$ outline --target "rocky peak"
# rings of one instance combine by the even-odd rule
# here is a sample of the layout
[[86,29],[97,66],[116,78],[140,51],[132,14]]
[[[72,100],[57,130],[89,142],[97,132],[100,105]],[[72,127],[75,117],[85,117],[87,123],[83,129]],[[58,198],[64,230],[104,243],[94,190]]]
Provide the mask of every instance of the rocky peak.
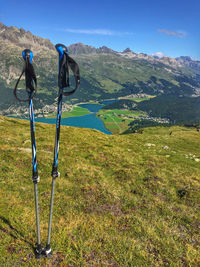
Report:
[[94,48],[96,47],[86,45],[82,43],[75,43],[77,44],[73,44],[68,47],[70,54],[75,55],[87,54],[91,54],[108,53],[116,53],[115,51],[105,46],[103,46],[99,48]]
[[191,62],[192,61],[191,57],[187,56],[179,56],[181,57],[177,57],[176,60],[178,61],[187,62]]
[[34,50],[36,53],[41,50],[55,50],[54,45],[49,41],[51,40],[46,39],[33,35],[30,31],[26,31],[22,28],[18,28],[13,26],[12,27],[8,27],[4,25],[4,24],[0,22],[0,41],[2,45],[6,45],[9,44],[14,45],[23,49],[26,48]]
[[91,46],[86,45],[82,43],[75,43],[77,44],[73,44],[68,47],[70,54],[75,55],[85,54],[96,53],[96,48]]
[[1,21],[0,24],[0,30],[4,29],[6,27]]
[[121,53],[131,53],[133,51],[129,48],[127,48]]
[[197,61],[193,60],[188,56],[181,56],[175,59],[178,63],[187,67],[189,67],[198,71],[199,73],[200,69],[200,61]]
[[160,57],[159,61],[167,65],[170,65],[174,67],[178,66],[179,61],[178,63],[176,60],[176,59],[165,56],[161,58]]
[[101,46],[103,47],[98,48],[98,52],[103,53],[115,53],[115,51],[105,46]]

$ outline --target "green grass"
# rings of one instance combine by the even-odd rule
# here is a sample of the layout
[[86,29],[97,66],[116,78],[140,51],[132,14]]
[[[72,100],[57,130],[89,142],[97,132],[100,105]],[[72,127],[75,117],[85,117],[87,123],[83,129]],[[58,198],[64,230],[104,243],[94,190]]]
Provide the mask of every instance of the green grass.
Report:
[[[0,260],[1,266],[199,266],[200,235],[200,213],[199,209],[200,187],[200,133],[191,128],[177,127],[163,127],[145,128],[143,134],[116,135],[108,136],[98,131],[64,126],[61,127],[59,159],[59,170],[62,176],[56,180],[52,234],[52,242],[53,256],[49,259],[43,259],[39,261],[34,258],[33,250],[36,240],[35,214],[33,184],[31,179],[32,171],[32,165],[29,122],[10,118],[0,117],[0,129],[1,133],[0,146],[0,193],[1,197],[0,206]],[[53,147],[55,135],[55,125],[36,123],[36,131],[38,170],[41,180],[38,186],[39,194],[42,244],[46,244],[51,184],[51,171],[53,156]]]
[[[68,111],[70,112],[66,111],[62,112],[62,117],[64,118],[78,116],[83,116],[91,113],[90,112],[88,109],[76,106],[74,107],[73,107],[72,111]],[[56,118],[56,115],[55,114],[53,115],[48,116],[48,118]]]
[[140,102],[145,101],[151,99],[148,97],[144,97],[140,98],[132,98],[132,100],[136,102]]
[[114,109],[110,110],[102,109],[97,113],[99,114],[108,115],[106,114],[113,115],[119,115],[123,114],[121,115],[134,116],[140,116],[145,113],[141,112],[142,111],[132,111],[125,109]]
[[142,97],[132,98],[126,97],[122,97],[119,99],[126,99],[134,101],[139,103],[140,102],[144,101],[149,100],[152,98],[156,97],[157,96],[148,95],[150,96]]
[[114,134],[122,133],[128,129],[129,127],[128,125],[132,120],[133,122],[133,118],[128,118],[131,117],[138,117],[144,115],[144,112],[138,111],[132,111],[123,109],[115,109],[109,110],[105,109],[101,109],[98,113],[97,115],[104,123],[105,127],[109,130]]

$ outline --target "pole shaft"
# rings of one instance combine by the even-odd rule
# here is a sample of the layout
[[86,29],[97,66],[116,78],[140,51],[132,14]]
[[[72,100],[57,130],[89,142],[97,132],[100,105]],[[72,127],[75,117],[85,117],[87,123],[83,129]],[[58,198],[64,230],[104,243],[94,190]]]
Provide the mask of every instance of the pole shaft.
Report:
[[30,96],[29,105],[30,122],[31,137],[32,151],[33,170],[33,181],[37,180],[38,179],[37,166],[36,149],[35,132],[35,123],[34,118],[33,103],[31,98]]
[[58,161],[57,163],[58,158],[59,146],[60,128],[61,119],[62,109],[62,89],[59,93],[58,102],[57,112],[56,127],[55,145],[54,150],[54,159],[52,169],[52,183],[51,194],[50,209],[49,222],[48,229],[47,248],[50,249],[51,232],[52,224],[53,207],[54,197],[55,185],[56,179],[59,175],[58,170],[57,172]]
[[37,169],[36,149],[35,132],[35,123],[34,118],[33,103],[31,97],[31,95],[29,95],[29,104],[30,122],[31,137],[32,151],[33,169],[33,174],[32,179],[34,183],[35,202],[36,219],[37,235],[37,244],[39,245],[41,244],[40,233],[40,226],[39,213],[38,194],[38,184],[37,184],[39,180]]
[[51,233],[52,220],[53,210],[53,206],[54,196],[55,184],[56,180],[54,177],[52,181],[51,197],[50,208],[49,223],[48,232],[47,245],[50,245]]
[[38,184],[36,183],[34,183],[35,199],[35,205],[36,217],[37,233],[37,244],[39,245],[41,244],[40,233],[40,229],[39,216],[39,212],[38,197]]
[[56,174],[57,170],[58,162],[59,144],[60,130],[61,117],[62,111],[62,92],[63,91],[59,92],[58,102],[57,111],[56,128],[55,144],[54,149],[54,159],[52,169],[52,176]]

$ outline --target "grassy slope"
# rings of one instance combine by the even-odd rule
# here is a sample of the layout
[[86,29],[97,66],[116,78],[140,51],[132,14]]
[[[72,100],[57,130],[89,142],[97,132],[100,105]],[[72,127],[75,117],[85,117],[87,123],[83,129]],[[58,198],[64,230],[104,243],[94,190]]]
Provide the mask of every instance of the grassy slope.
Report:
[[[31,179],[31,162],[29,122],[10,118],[0,117],[0,166],[1,170],[0,183],[0,258],[1,266],[149,266],[198,266],[200,244],[199,240],[200,226],[199,199],[200,157],[200,133],[193,129],[177,127],[170,128],[146,128],[143,134],[137,134],[108,136],[96,131],[62,126],[61,131],[59,162],[59,170],[62,176],[57,179],[52,234],[52,248],[54,253],[51,259],[35,260],[32,248],[36,240],[34,201],[33,185]],[[42,241],[45,245],[47,233],[50,193],[52,156],[55,126],[36,123],[36,131],[39,174],[41,178],[39,185],[39,193]]]
[[[106,128],[114,134],[120,134],[126,131],[129,127],[129,123],[133,121],[133,118],[129,118],[129,116],[134,117],[138,117],[143,115],[146,113],[139,111],[128,110],[118,109],[110,109],[112,110],[106,109],[102,109],[98,112],[97,116],[103,121]],[[121,116],[122,114],[123,116],[123,117]]]
[[148,95],[150,96],[144,97],[131,98],[129,97],[122,97],[119,99],[125,99],[134,101],[139,103],[140,102],[148,100],[157,96],[152,96]]

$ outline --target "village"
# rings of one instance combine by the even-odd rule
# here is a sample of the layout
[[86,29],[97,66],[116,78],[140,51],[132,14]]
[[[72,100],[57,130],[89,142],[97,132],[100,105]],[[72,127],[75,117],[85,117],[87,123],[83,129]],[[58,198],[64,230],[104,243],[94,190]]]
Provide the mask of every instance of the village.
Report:
[[[11,105],[9,108],[0,112],[0,115],[8,116],[19,117],[28,118],[29,116],[29,111],[26,106],[22,106],[16,107],[15,105]],[[56,103],[49,105],[45,105],[44,107],[39,109],[35,109],[35,118],[42,118],[47,116],[51,114],[53,114],[57,112],[57,104]],[[68,105],[70,104],[63,103],[62,107],[62,111],[70,111],[73,109],[73,105]]]

